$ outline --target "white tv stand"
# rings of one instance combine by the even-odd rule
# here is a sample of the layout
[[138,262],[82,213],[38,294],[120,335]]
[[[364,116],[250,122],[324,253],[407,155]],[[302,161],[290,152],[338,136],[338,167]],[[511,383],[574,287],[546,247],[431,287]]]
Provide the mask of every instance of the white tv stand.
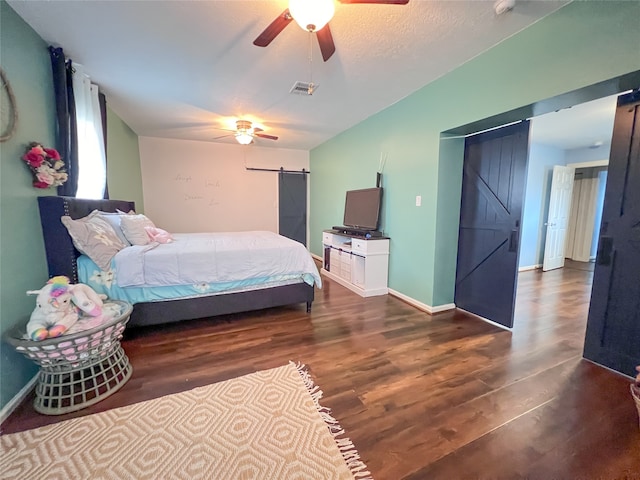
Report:
[[363,235],[350,235],[332,230],[324,230],[323,235],[323,266],[321,273],[331,279],[360,295],[365,297],[388,294],[388,271],[389,237],[375,237],[367,238]]

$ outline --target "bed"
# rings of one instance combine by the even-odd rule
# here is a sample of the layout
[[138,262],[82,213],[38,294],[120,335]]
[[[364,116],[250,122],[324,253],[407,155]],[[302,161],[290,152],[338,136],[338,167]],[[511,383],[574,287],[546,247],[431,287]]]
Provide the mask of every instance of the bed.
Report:
[[[306,311],[310,313],[314,295],[314,285],[301,279],[278,282],[269,282],[265,285],[253,284],[230,291],[208,292],[176,299],[132,302],[134,306],[128,326],[145,326],[213,316],[257,310],[274,307],[302,303],[306,304]],[[82,279],[79,269],[86,260],[75,247],[71,237],[61,218],[66,215],[72,219],[79,219],[89,216],[95,209],[104,212],[128,212],[135,209],[135,202],[116,200],[91,200],[60,196],[38,197],[38,202],[46,254],[49,276],[64,275],[70,278],[72,283],[79,283]],[[113,297],[119,300],[131,300]]]

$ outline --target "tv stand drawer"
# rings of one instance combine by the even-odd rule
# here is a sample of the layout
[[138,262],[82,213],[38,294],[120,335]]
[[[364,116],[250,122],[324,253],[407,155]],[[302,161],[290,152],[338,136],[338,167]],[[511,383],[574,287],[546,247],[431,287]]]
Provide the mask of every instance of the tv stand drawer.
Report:
[[389,254],[389,239],[384,238],[378,239],[374,238],[368,239],[362,239],[353,237],[352,240],[352,252],[356,253],[360,253],[365,255],[376,254]]

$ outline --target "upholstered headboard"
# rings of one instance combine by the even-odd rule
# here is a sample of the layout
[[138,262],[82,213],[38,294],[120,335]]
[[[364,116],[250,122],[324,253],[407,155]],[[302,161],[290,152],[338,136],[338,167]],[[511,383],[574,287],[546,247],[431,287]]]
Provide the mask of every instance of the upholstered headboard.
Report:
[[48,267],[49,277],[64,275],[70,278],[72,283],[78,283],[76,259],[80,254],[75,248],[66,228],[61,221],[61,217],[67,215],[74,219],[85,217],[94,210],[109,212],[114,212],[118,209],[125,212],[135,209],[135,203],[131,201],[113,200],[94,200],[60,196],[38,197],[38,202]]

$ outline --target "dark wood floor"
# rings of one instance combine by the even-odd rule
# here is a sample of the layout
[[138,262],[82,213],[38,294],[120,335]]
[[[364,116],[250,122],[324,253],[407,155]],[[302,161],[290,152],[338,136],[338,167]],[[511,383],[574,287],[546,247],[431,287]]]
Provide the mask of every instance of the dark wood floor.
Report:
[[7,434],[184,390],[295,361],[306,363],[325,394],[322,403],[332,409],[377,480],[388,479],[603,479],[640,478],[640,433],[635,407],[629,393],[629,379],[581,359],[592,272],[570,266],[546,273],[534,271],[520,273],[515,328],[511,333],[456,311],[430,316],[390,296],[363,299],[327,279],[308,316],[303,305],[208,320],[128,331],[123,345],[135,369],[132,378],[117,394],[84,411],[55,418],[35,413],[28,398],[2,426]]

